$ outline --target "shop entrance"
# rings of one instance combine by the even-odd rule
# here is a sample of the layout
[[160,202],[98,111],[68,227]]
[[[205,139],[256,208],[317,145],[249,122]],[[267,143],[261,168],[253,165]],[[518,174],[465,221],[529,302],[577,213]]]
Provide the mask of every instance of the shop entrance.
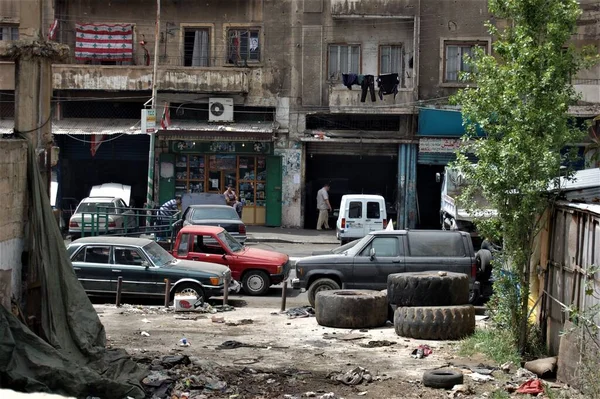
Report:
[[418,212],[417,228],[422,229],[441,229],[440,215],[441,193],[441,181],[437,183],[436,176],[437,172],[441,175],[444,171],[444,165],[431,165],[419,164],[417,167],[417,188]]

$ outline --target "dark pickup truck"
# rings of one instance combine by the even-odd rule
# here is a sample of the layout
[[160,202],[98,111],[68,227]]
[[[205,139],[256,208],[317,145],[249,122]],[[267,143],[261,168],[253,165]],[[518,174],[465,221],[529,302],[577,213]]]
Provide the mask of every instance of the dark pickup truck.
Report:
[[373,232],[345,250],[299,259],[296,263],[296,278],[292,282],[292,287],[306,289],[312,307],[317,292],[324,290],[347,288],[381,290],[386,288],[388,275],[394,273],[426,271],[443,271],[463,273],[471,277],[471,291],[470,302],[478,300],[480,283],[476,281],[477,273],[476,257],[469,233],[454,231],[417,230],[411,231],[396,230]]

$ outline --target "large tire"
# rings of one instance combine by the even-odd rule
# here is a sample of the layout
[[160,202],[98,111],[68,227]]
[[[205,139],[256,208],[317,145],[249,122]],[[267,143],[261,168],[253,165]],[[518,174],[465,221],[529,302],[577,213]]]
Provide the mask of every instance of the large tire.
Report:
[[492,253],[487,249],[481,249],[476,253],[477,275],[477,281],[488,281],[491,277],[492,268],[491,264],[492,258]]
[[266,294],[269,289],[271,284],[269,276],[263,271],[259,270],[252,270],[245,273],[242,280],[242,284],[244,292],[249,295],[255,296],[262,295]]
[[315,312],[317,323],[323,326],[338,328],[350,328],[354,329],[379,327],[386,324],[388,311],[386,295],[379,291],[361,290],[334,290],[332,291],[322,291],[317,294]]
[[445,389],[452,389],[456,385],[463,384],[464,380],[463,374],[460,371],[448,369],[438,369],[434,370],[429,370],[424,373],[422,379],[423,385],[427,387]]
[[335,281],[329,278],[321,278],[314,281],[309,287],[307,291],[307,295],[309,302],[312,307],[315,307],[315,302],[316,294],[321,291],[334,290],[338,290],[342,287]]
[[466,274],[449,272],[442,276],[437,273],[439,272],[427,271],[425,272],[399,273],[388,275],[388,299],[390,303],[399,306],[451,306],[464,305],[469,303],[469,278]]
[[475,308],[471,305],[465,305],[463,306],[433,307],[400,307],[396,309],[394,317],[394,323],[396,334],[400,336],[408,337],[417,339],[436,340],[455,340],[460,339],[472,334],[475,329]]

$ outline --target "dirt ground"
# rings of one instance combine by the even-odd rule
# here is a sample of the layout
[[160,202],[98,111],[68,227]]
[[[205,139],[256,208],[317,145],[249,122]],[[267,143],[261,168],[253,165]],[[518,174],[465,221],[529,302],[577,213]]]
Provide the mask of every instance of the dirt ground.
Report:
[[[124,348],[141,363],[146,364],[153,370],[151,376],[145,381],[150,397],[188,398],[281,398],[310,397],[339,398],[412,398],[491,397],[491,392],[501,390],[510,376],[499,370],[494,372],[494,381],[482,383],[474,381],[466,375],[464,379],[470,393],[452,394],[444,390],[425,388],[420,381],[425,370],[449,366],[464,369],[477,366],[497,366],[483,358],[461,358],[458,354],[458,343],[445,341],[421,341],[397,336],[392,326],[360,331],[329,328],[318,325],[314,317],[292,318],[268,308],[241,308],[215,314],[177,313],[158,307],[95,305],[106,330],[110,346]],[[334,380],[336,375],[342,374],[361,366],[371,374],[373,381],[352,385],[346,385]],[[434,353],[422,359],[414,359],[410,353],[422,344],[429,345]],[[226,341],[236,341],[227,349],[217,348]],[[190,343],[188,347],[179,346],[183,337]],[[237,347],[241,343],[253,347]]]

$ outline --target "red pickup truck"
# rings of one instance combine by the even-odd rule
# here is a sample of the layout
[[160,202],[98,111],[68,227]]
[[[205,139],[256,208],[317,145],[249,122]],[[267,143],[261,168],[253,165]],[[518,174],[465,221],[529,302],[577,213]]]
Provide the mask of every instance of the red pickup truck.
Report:
[[250,295],[262,295],[266,293],[271,285],[279,284],[288,277],[291,266],[288,255],[272,251],[246,247],[240,243],[221,227],[194,225],[190,225],[182,228],[178,233],[172,253],[175,258],[217,263],[230,267],[233,279],[241,282],[244,291]]

